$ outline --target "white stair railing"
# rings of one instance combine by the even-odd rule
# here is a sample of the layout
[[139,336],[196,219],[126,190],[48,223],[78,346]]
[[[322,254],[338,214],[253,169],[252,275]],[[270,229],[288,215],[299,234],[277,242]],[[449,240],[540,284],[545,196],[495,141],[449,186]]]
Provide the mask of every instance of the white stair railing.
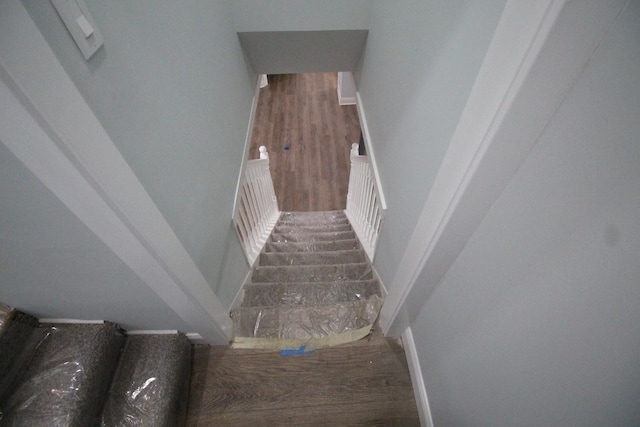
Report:
[[260,159],[248,160],[246,164],[244,175],[239,190],[239,197],[234,218],[235,227],[250,265],[253,265],[271,233],[280,215],[277,204],[272,178],[270,173],[269,160],[266,146],[260,146]]
[[354,143],[350,152],[351,166],[347,199],[347,204],[345,212],[353,228],[370,260],[373,261],[374,256],[384,212],[378,186],[374,177],[368,157],[359,155],[358,150],[358,144]]

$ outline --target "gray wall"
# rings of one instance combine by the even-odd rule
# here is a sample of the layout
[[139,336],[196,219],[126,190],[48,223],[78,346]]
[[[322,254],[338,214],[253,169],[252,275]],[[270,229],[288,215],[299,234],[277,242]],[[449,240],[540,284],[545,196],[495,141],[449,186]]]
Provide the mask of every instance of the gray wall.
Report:
[[0,143],[0,245],[0,301],[28,312],[38,317],[59,318],[116,320],[126,329],[173,329],[189,331],[188,326],[119,259],[30,172],[21,163],[4,145]]
[[428,194],[485,54],[506,1],[485,2],[481,1],[464,2],[407,0],[402,2],[373,1],[370,30],[360,69],[356,77],[388,206],[387,216],[384,222],[376,256],[375,266],[389,292],[394,292],[393,279],[406,246]]
[[252,69],[261,74],[284,74],[325,72],[354,71],[358,66],[367,37],[367,30],[332,30],[330,31],[279,31],[257,32],[239,32],[238,36]]
[[237,32],[256,31],[299,31],[332,30],[367,29],[369,24],[370,6],[371,0],[233,0],[232,5],[234,12],[234,27]]
[[[232,10],[227,2],[193,2],[187,7],[179,3],[162,0],[151,5],[134,2],[108,2],[88,0],[87,6],[105,38],[105,45],[89,62],[85,62],[50,3],[37,0],[22,1],[65,69],[159,209],[215,291],[227,295],[235,294],[245,276],[233,277],[222,285],[223,260],[241,267],[226,269],[232,271],[247,269],[246,263],[240,256],[232,259],[225,255],[231,236],[229,232],[234,195],[241,163],[256,76],[247,69],[237,37],[232,27]],[[221,298],[223,304],[230,304],[231,298]]]
[[640,222],[640,121],[640,3],[631,1],[602,45],[598,49],[540,139],[412,325],[435,424],[439,426],[567,426],[638,425],[640,421],[640,278]]
[[238,0],[233,2],[234,18],[234,28],[238,33],[249,62],[255,71],[262,74],[275,74],[356,70],[366,38],[366,30],[369,24],[371,0]]

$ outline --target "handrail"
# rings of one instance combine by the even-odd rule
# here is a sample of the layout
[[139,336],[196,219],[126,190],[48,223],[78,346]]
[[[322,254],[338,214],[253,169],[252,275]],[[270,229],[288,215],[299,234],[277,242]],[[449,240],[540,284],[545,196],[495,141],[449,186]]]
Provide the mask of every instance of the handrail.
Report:
[[248,160],[245,169],[241,184],[239,188],[239,201],[233,218],[235,227],[249,264],[253,265],[272,231],[280,215],[277,204],[272,178],[270,173],[268,152],[265,146],[259,147],[260,159]]
[[373,261],[374,256],[384,212],[381,206],[379,192],[374,179],[368,157],[358,155],[358,144],[354,143],[350,152],[351,166],[347,199],[347,204],[345,212],[353,228],[370,260]]

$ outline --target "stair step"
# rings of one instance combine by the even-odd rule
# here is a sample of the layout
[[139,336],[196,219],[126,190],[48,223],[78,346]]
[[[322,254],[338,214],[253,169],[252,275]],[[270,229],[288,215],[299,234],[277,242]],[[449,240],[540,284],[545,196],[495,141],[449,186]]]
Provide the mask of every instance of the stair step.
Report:
[[117,362],[124,337],[114,324],[95,324],[42,326],[34,330],[29,341],[37,346],[27,345],[35,349],[24,369],[12,384],[10,392],[0,405],[3,425],[46,426],[56,425],[73,426],[89,426],[98,424],[101,410]]
[[337,224],[315,225],[275,225],[273,232],[276,233],[309,233],[332,232],[349,231],[353,231],[351,226],[348,222],[343,224]]
[[276,252],[280,253],[285,252],[318,252],[361,249],[357,239],[346,239],[344,240],[339,240],[319,242],[267,242],[265,248],[265,253]]
[[305,233],[298,232],[284,233],[272,233],[269,242],[281,242],[285,243],[290,242],[306,242],[329,241],[355,239],[356,237],[354,231],[341,231],[337,232],[327,232]]
[[340,224],[349,223],[344,211],[321,211],[319,212],[283,212],[280,217],[278,223],[280,225],[309,225],[332,224]]
[[330,265],[283,266],[259,266],[254,268],[252,275],[252,283],[265,282],[324,282],[339,281],[364,280],[373,279],[371,269],[368,263],[367,262],[357,263]]
[[252,283],[245,286],[242,307],[313,305],[326,305],[344,302],[354,302],[368,299],[374,296],[381,297],[380,285],[377,280],[365,280],[361,281],[303,283]]
[[186,403],[188,398],[191,363],[191,346],[184,334],[173,335],[128,335],[102,414],[102,425],[109,426],[129,425],[135,419],[135,425],[164,426],[183,425],[186,415]]
[[234,326],[234,333],[236,337],[295,339],[303,339],[320,338],[362,328],[374,324],[383,300],[377,297],[373,297],[368,300],[315,306],[259,307],[241,307],[232,311],[232,315]]
[[0,329],[0,400],[1,402],[12,382],[22,370],[26,362],[28,362],[28,356],[24,351],[34,330],[39,326],[38,321],[35,317],[16,310],[2,310]]
[[349,263],[360,263],[366,261],[366,256],[363,250],[345,250],[335,251],[313,252],[292,252],[284,253],[270,252],[261,254],[259,265],[264,266],[310,265],[344,264]]

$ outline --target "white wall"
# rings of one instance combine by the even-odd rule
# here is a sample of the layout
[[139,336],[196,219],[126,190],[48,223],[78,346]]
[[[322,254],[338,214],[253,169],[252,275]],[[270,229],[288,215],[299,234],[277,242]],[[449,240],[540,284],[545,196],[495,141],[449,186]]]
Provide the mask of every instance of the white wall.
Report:
[[177,2],[161,1],[153,5],[125,2],[87,1],[87,5],[105,38],[105,45],[88,63],[84,60],[49,2],[24,0],[23,3],[71,78],[209,283],[217,293],[235,294],[235,290],[219,289],[228,286],[238,290],[244,275],[220,284],[223,269],[222,260],[247,268],[245,259],[225,257],[226,248],[233,243],[229,232],[234,194],[241,161],[256,77],[246,66],[240,46],[232,27],[232,12],[228,2],[198,2],[185,7]]
[[532,151],[411,325],[421,363],[435,426],[493,425],[497,426],[636,425],[640,419],[640,335],[637,328],[640,323],[640,268],[637,259],[640,248],[640,185],[640,126],[637,119],[640,113],[640,4],[631,1],[597,50]]
[[232,5],[234,12],[234,27],[237,32],[256,31],[305,31],[330,30],[368,29],[371,0],[233,0]]
[[410,0],[401,2],[373,1],[370,30],[360,69],[356,77],[377,161],[388,209],[377,250],[375,266],[390,293],[395,292],[393,278],[453,133],[493,34],[504,5],[505,1],[485,2],[476,1],[464,2]]

